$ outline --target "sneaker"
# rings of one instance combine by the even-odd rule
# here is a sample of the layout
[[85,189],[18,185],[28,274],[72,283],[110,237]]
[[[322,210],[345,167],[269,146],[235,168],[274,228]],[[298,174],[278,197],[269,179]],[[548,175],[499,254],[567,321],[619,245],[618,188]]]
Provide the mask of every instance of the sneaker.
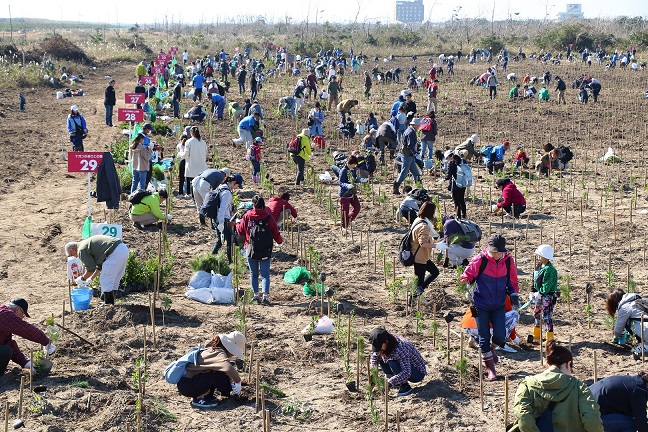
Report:
[[196,398],[192,399],[191,404],[191,406],[196,408],[203,409],[209,409],[214,408],[218,406],[218,402],[215,398],[211,397],[202,397],[200,398]]
[[499,351],[501,350],[502,351],[510,353],[515,353],[518,351],[505,344],[503,348],[498,346],[495,349]]
[[252,302],[256,302],[257,304],[261,304],[261,299],[258,295],[254,295],[252,299]]
[[400,386],[398,391],[397,396],[406,396],[412,393],[413,390],[412,389],[408,383],[405,383]]
[[143,228],[143,227],[139,222],[135,222],[134,221],[133,226],[136,228],[140,230],[144,229]]
[[347,230],[346,228],[342,228],[341,231],[342,235],[347,235]]
[[477,341],[475,337],[471,335],[470,334],[468,341],[468,346],[471,348],[478,348],[479,346]]
[[512,342],[517,345],[519,345],[520,341],[520,339],[517,335],[513,340],[512,338]]
[[264,296],[262,301],[261,302],[262,305],[266,306],[270,306],[272,305],[268,297]]

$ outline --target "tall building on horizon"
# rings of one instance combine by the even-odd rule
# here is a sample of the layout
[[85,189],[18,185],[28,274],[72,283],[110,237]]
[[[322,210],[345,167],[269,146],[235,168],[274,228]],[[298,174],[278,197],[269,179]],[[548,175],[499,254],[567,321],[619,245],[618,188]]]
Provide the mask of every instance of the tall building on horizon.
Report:
[[396,0],[395,5],[395,20],[405,23],[422,23],[424,20],[424,9],[423,0]]
[[566,4],[566,12],[558,12],[558,19],[583,19],[584,15],[582,11],[582,4]]

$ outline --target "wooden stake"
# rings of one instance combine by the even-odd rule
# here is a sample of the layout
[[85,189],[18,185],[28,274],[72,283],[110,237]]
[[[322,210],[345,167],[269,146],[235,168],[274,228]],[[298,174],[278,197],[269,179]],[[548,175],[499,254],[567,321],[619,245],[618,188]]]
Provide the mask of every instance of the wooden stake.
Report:
[[71,281],[68,280],[68,290],[70,306],[70,313],[72,313],[74,312],[73,307],[71,296]]
[[508,423],[508,417],[509,395],[509,376],[505,374],[504,387],[504,426],[505,430],[506,430]]
[[30,350],[30,366],[29,370],[30,388],[30,394],[33,393],[33,377],[34,371],[33,356],[33,352],[34,351]]
[[370,363],[370,359],[368,356],[365,358],[367,371],[368,385],[371,386],[371,372]]
[[265,412],[265,420],[266,428],[267,432],[270,432],[271,430],[271,414],[269,409],[266,409]]
[[645,349],[644,332],[645,334],[644,327],[644,315],[642,312],[641,319],[641,327],[642,331],[641,336],[641,341],[642,347],[641,345],[642,357],[642,364],[646,363],[645,362]]
[[347,332],[347,352],[349,356],[350,354],[350,349],[351,329],[351,314],[348,315]]
[[482,359],[478,359],[479,379],[480,392],[479,390],[480,398],[480,400],[481,410],[484,411],[483,387],[482,364]]
[[255,413],[257,413],[258,415],[259,409],[260,384],[259,381],[259,360],[257,360],[256,365],[256,388],[255,409]]
[[252,379],[253,362],[254,356],[254,345],[251,345],[251,349],[250,354],[248,368],[248,385],[251,383]]
[[[144,326],[143,337],[143,351],[144,369],[144,373],[148,372],[147,371],[147,341],[146,330],[146,326]],[[145,395],[145,382],[142,382],[142,395]]]
[[66,302],[64,299],[63,303],[62,312],[62,322],[64,326],[65,324],[65,310]]
[[450,322],[447,322],[447,364],[450,365]]
[[24,389],[25,379],[24,374],[21,378],[19,396],[19,397],[18,418],[22,418],[23,408],[23,399]]
[[157,348],[157,342],[155,326],[155,316],[154,305],[154,301],[150,292],[148,293],[149,299],[150,315],[152,326],[153,344],[154,348]]
[[8,432],[9,418],[9,403],[7,400],[5,403],[5,429],[4,427],[5,432]]
[[397,432],[400,432],[400,411],[397,411],[396,414],[396,424]]
[[540,364],[542,365],[544,364],[543,353],[542,334],[543,336],[543,319],[541,315],[540,324],[540,336],[539,340],[540,346]]
[[598,379],[597,362],[597,355],[595,350],[593,353],[594,376],[593,381],[594,379],[594,383],[596,383]]
[[[265,414],[265,392],[263,388],[262,387],[260,391],[261,393],[261,412],[264,417]],[[264,423],[265,425],[265,422]],[[265,428],[264,429],[265,431]]]
[[388,427],[389,421],[388,411],[389,389],[389,384],[387,376],[385,376],[384,379],[384,389],[385,393],[384,397],[385,411],[385,432],[389,432],[389,425]]
[[356,368],[356,374],[357,380],[356,382],[357,386],[357,390],[360,391],[360,379],[361,381],[360,372],[360,359],[361,355],[360,350],[360,345],[361,344],[357,343],[357,349]]

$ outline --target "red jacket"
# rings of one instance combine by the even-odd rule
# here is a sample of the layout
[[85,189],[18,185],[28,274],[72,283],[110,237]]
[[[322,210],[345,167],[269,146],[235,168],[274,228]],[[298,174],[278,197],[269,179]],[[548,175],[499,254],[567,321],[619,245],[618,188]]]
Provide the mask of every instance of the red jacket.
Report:
[[296,209],[287,201],[278,196],[270,198],[270,199],[266,207],[271,213],[275,221],[279,220],[281,213],[285,207],[286,210],[290,210],[292,217],[295,218],[298,216]]
[[522,194],[512,182],[508,182],[504,187],[502,191],[502,195],[503,201],[497,204],[498,208],[502,208],[512,204],[526,205],[526,200]]
[[11,359],[22,367],[24,367],[28,360],[20,350],[16,342],[12,339],[12,335],[14,334],[28,340],[44,346],[50,343],[48,337],[40,330],[31,324],[18,317],[12,309],[5,305],[0,305],[0,345],[5,345],[11,348],[13,352]]
[[249,240],[250,231],[254,225],[254,221],[264,220],[269,216],[271,216],[268,225],[269,228],[272,233],[274,241],[277,243],[283,243],[282,237],[279,231],[275,220],[270,212],[267,208],[262,209],[253,209],[245,213],[242,219],[236,225],[237,232],[241,237],[245,237],[245,247],[247,248]]

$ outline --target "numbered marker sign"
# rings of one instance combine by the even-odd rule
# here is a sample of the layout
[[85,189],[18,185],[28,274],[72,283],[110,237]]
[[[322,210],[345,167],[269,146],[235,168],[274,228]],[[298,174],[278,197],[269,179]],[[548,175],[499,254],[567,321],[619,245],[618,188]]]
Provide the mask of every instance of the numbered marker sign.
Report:
[[68,172],[84,172],[88,173],[93,172],[97,172],[98,168],[103,158],[103,152],[68,152]]
[[157,75],[159,74],[163,74],[164,72],[164,67],[161,67],[155,66],[153,67],[152,68],[152,73]]
[[118,108],[118,121],[133,122],[142,122],[144,118],[143,110],[139,109],[134,109]]
[[158,56],[158,60],[165,62],[171,60],[171,56],[167,54],[159,54]]
[[126,93],[125,96],[125,103],[130,104],[143,104],[145,101],[146,95],[142,93]]
[[154,85],[156,82],[156,78],[153,76],[144,76],[141,78],[141,82],[145,85]]
[[171,47],[169,54],[172,55],[176,55],[178,50],[178,48],[176,47],[172,48]]
[[122,238],[122,224],[92,223],[91,226],[92,235],[103,235],[112,237],[120,239]]

